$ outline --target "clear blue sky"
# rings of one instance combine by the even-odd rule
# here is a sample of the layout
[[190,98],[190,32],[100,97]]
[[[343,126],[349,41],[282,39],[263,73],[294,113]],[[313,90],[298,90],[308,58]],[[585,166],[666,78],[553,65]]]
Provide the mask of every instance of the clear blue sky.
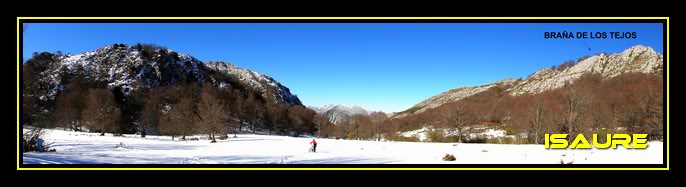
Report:
[[[368,109],[389,112],[402,111],[427,98],[456,87],[481,85],[503,79],[524,77],[541,68],[561,63],[566,60],[600,52],[616,53],[637,44],[647,45],[662,53],[662,24],[527,24],[401,23],[299,23],[263,23],[153,24],[145,23],[123,24],[106,24],[76,23],[72,24],[30,24],[24,35],[24,59],[37,51],[80,53],[93,50],[114,43],[155,43],[196,57],[201,60],[221,60],[269,75],[285,85],[307,105],[318,106],[329,104],[342,104],[359,105]],[[601,32],[622,31],[637,32],[637,39],[544,39],[545,31],[584,31]]]

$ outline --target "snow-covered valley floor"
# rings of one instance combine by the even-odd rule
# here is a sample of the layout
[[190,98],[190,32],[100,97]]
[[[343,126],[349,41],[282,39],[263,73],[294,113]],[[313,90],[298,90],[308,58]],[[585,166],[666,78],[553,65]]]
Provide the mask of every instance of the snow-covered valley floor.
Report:
[[[280,136],[256,135],[241,135],[237,137],[212,143],[207,140],[191,141],[173,141],[168,136],[148,136],[144,138],[134,135],[125,135],[121,137],[115,137],[110,134],[100,137],[98,133],[90,133],[56,130],[45,130],[44,141],[57,151],[43,153],[33,152],[23,153],[23,164],[558,164],[562,161],[575,164],[663,164],[663,142],[650,142],[647,149],[628,150],[623,148],[602,150],[593,149],[583,150],[556,150],[544,149],[542,145],[471,144],[403,142],[388,142],[322,139],[318,139],[317,153],[308,153],[310,138],[299,138]],[[457,161],[442,161],[444,154],[453,154]]]

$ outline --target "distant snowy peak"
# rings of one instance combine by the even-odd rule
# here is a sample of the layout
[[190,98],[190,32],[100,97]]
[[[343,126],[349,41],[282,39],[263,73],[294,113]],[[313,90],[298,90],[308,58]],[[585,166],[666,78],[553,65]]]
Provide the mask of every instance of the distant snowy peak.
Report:
[[359,106],[340,104],[334,104],[336,105],[330,104],[332,105],[327,105],[320,107],[316,107],[310,106],[309,108],[320,114],[326,116],[329,120],[331,122],[335,124],[339,124],[345,120],[353,116],[358,115],[369,115],[370,112]]
[[359,106],[353,106],[341,104],[330,107],[332,108],[327,111],[335,110],[336,111],[345,111],[346,113],[355,114],[364,114],[364,115],[368,114],[368,111],[363,108]]
[[650,47],[640,45],[636,45],[623,51],[622,53],[613,54],[609,55],[604,53],[589,57],[568,68],[558,69],[544,68],[536,72],[525,79],[507,79],[484,85],[478,86],[456,88],[442,93],[425,100],[419,103],[407,110],[396,114],[392,117],[398,118],[425,111],[428,109],[437,107],[450,102],[457,101],[487,90],[496,86],[507,89],[505,91],[511,95],[519,95],[540,93],[544,91],[559,88],[580,78],[583,74],[590,73],[597,73],[606,78],[611,78],[626,73],[655,73],[662,72],[663,66],[663,56]]
[[322,114],[329,110],[331,108],[327,108],[328,105],[326,106],[319,107],[315,106],[308,106],[306,107],[314,111],[319,114]]
[[353,114],[368,114],[369,112],[365,109],[362,107],[355,105],[337,104],[335,105],[327,105],[323,107],[322,108],[328,111],[332,110],[347,111]]

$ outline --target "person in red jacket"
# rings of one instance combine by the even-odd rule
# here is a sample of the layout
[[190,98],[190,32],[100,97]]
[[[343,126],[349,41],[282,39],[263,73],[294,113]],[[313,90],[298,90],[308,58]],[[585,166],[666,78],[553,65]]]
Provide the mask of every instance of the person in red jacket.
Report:
[[316,152],[317,142],[316,143],[315,139],[314,139],[309,143],[312,144],[312,152]]

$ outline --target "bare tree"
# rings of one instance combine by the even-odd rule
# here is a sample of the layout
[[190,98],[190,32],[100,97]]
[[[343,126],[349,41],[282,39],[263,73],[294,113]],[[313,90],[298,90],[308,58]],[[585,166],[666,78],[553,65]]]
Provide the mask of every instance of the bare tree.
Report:
[[56,99],[54,117],[59,126],[67,127],[75,131],[81,131],[81,126],[83,125],[81,122],[81,113],[84,108],[84,100],[80,98],[83,96],[79,90],[74,90],[58,95]]
[[296,106],[292,106],[294,107],[289,107],[287,112],[288,112],[287,116],[292,125],[291,129],[294,131],[296,137],[300,135],[300,130],[297,128],[300,126],[304,123],[304,119],[302,119],[302,114],[300,109]]
[[161,133],[172,136],[172,141],[174,138],[174,136],[180,135],[182,136],[181,140],[185,140],[186,135],[189,135],[194,132],[194,118],[196,114],[194,110],[194,104],[192,99],[188,97],[181,97],[178,102],[172,105],[167,105],[168,109],[161,114],[163,114],[160,119],[159,128]]
[[314,116],[313,114],[313,121],[317,126],[317,137],[319,137],[321,133],[322,130],[326,127],[331,124],[327,118],[326,117],[319,114],[315,114]]
[[286,125],[286,117],[287,110],[285,107],[275,103],[272,103],[266,107],[267,112],[265,114],[268,118],[269,123],[270,123],[267,127],[268,131],[269,129],[269,134],[272,134],[272,131],[276,130],[278,131],[284,129]]
[[376,139],[376,141],[381,141],[383,130],[383,126],[388,118],[386,114],[382,112],[373,112],[370,114],[372,129],[373,139]]
[[539,103],[535,104],[531,109],[531,113],[529,117],[528,124],[528,135],[533,138],[533,142],[536,144],[540,144],[542,139],[541,138],[548,128],[548,125],[549,121],[547,117],[547,112],[543,104],[539,102]]
[[643,89],[638,95],[638,99],[639,115],[643,117],[640,124],[643,133],[648,133],[652,136],[651,139],[661,139],[662,135],[663,107],[663,98],[660,92],[655,92],[653,87],[647,86],[648,87]]
[[635,104],[629,103],[625,103],[620,109],[620,115],[618,120],[619,122],[626,131],[628,133],[634,133],[638,131],[638,130],[642,125],[642,119],[644,118],[644,114],[640,107]]
[[259,125],[265,121],[263,121],[264,115],[264,106],[254,93],[250,93],[244,103],[245,111],[247,114],[246,116],[249,120],[251,126],[251,130],[254,134],[256,130]]
[[463,142],[463,139],[470,134],[472,129],[471,126],[475,124],[477,120],[475,116],[470,113],[466,108],[464,104],[458,103],[445,109],[442,114],[445,120],[446,126],[451,129],[458,131],[458,142]]
[[352,117],[352,122],[354,126],[354,135],[353,133],[354,138],[364,140],[373,139],[375,127],[370,116],[362,114],[357,114]]
[[564,122],[565,128],[569,133],[571,138],[575,137],[575,134],[578,129],[579,123],[583,113],[585,103],[582,95],[578,92],[576,88],[572,86],[569,86],[564,89],[563,97],[564,96],[565,105]]
[[287,115],[290,122],[291,128],[290,128],[293,132],[296,137],[311,130],[311,129],[315,128],[311,120],[312,120],[312,115],[314,115],[314,111],[310,112],[305,107],[296,105],[297,106],[292,106],[288,108]]
[[226,124],[228,120],[229,115],[226,114],[230,112],[229,111],[227,105],[214,95],[217,94],[212,90],[211,90],[209,86],[205,86],[201,94],[200,99],[197,105],[197,114],[196,119],[198,126],[202,128],[204,132],[208,134],[212,143],[216,142],[215,135],[224,133],[226,129]]
[[660,95],[656,97],[657,101],[655,103],[652,107],[652,109],[654,117],[650,122],[652,128],[651,135],[654,135],[653,139],[655,139],[662,140],[664,135],[663,134],[663,123],[664,117],[663,104],[663,97],[664,96]]
[[88,127],[90,130],[94,130],[101,133],[101,137],[107,132],[117,134],[121,134],[122,130],[121,125],[121,113],[114,99],[113,93],[107,89],[90,89],[86,98],[86,104],[81,116],[84,126]]
[[337,126],[331,123],[329,123],[329,124],[323,127],[320,131],[320,137],[330,138],[332,137],[336,138],[340,138],[340,136],[338,136],[338,130]]
[[160,134],[163,135],[167,135],[171,136],[172,140],[174,140],[174,138],[182,133],[182,131],[179,123],[175,121],[180,118],[180,117],[176,109],[172,108],[174,106],[170,104],[163,104],[163,108],[161,112],[161,115],[159,119],[158,128]]
[[401,120],[397,119],[390,119],[383,121],[381,125],[380,126],[380,130],[386,140],[390,136],[395,136],[400,130],[400,126]]
[[242,93],[238,90],[233,90],[232,94],[234,98],[234,100],[231,106],[232,113],[238,124],[238,128],[237,132],[238,132],[242,131],[242,127],[245,121],[246,118],[247,120],[246,113],[244,105],[245,107],[245,100]]
[[152,89],[148,91],[143,103],[144,104],[143,108],[141,112],[141,125],[139,130],[141,134],[141,137],[145,137],[147,133],[147,128],[157,128],[158,124],[160,120],[160,113],[162,109],[161,107],[162,103],[162,92],[158,89]]

